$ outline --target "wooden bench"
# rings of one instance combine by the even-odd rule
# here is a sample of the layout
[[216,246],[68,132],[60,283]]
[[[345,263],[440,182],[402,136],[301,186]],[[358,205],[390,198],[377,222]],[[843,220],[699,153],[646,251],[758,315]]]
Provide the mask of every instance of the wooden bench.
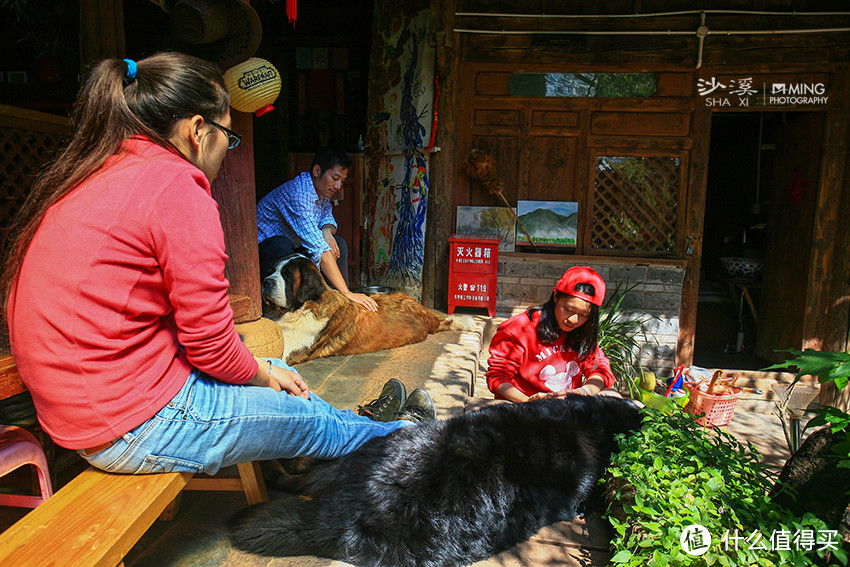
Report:
[[[249,505],[269,500],[259,465],[255,462],[237,465],[239,476],[210,476],[187,473],[167,473],[143,475],[127,475],[107,473],[94,468],[87,469],[70,481],[45,502],[30,512],[0,535],[0,565],[19,566],[94,566],[113,567],[123,564],[123,558],[157,518],[169,519],[176,509],[181,490],[243,490]],[[13,360],[0,360],[0,392],[9,396],[23,391],[24,386],[14,368]]]

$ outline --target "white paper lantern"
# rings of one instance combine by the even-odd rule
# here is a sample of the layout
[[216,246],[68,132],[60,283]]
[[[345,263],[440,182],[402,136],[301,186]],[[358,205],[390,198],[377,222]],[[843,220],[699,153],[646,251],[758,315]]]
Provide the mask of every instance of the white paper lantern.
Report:
[[273,110],[273,103],[277,98],[281,89],[281,78],[277,69],[267,60],[260,58],[253,57],[228,69],[224,74],[225,85],[230,94],[232,107],[238,111],[255,113],[256,116],[260,116]]

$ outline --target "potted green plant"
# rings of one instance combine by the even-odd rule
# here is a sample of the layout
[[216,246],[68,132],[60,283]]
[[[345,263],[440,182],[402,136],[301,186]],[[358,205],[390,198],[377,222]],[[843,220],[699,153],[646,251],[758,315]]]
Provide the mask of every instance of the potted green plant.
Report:
[[623,394],[628,393],[632,398],[640,399],[635,378],[644,374],[639,355],[641,345],[648,342],[648,336],[643,327],[648,321],[657,317],[646,314],[636,315],[623,307],[623,302],[626,297],[638,284],[628,286],[621,292],[619,283],[601,308],[598,343],[610,361],[612,371],[617,381],[615,386]]
[[[808,349],[801,351],[790,349],[786,351],[792,356],[783,362],[769,366],[763,370],[786,370],[795,368],[797,372],[785,400],[784,405],[791,399],[791,394],[803,376],[809,375],[817,378],[820,384],[834,384],[838,390],[842,390],[850,381],[850,351],[839,353],[827,352]],[[836,448],[841,459],[837,464],[838,467],[850,469],[850,414],[838,408],[826,405],[815,411],[816,416],[807,424],[806,428],[830,425],[834,433],[842,431],[846,433],[845,442]],[[785,429],[786,425],[782,416],[788,408],[780,405],[780,418]],[[790,434],[786,430],[786,438]]]
[[75,45],[74,26],[74,17],[78,7],[78,3],[64,2],[55,2],[48,0],[0,0],[0,7],[9,11],[15,16],[16,22],[5,33],[9,33],[34,53],[37,66],[37,80],[48,82],[59,82],[62,65],[59,58],[68,56],[63,47]]

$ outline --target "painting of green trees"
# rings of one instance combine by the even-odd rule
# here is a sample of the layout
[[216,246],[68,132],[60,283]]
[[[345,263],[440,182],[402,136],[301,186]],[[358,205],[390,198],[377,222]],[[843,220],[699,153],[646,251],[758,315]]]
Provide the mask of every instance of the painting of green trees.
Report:
[[501,240],[499,250],[503,252],[513,252],[515,248],[516,227],[515,212],[506,207],[460,206],[457,209],[456,234],[479,234],[498,235]]

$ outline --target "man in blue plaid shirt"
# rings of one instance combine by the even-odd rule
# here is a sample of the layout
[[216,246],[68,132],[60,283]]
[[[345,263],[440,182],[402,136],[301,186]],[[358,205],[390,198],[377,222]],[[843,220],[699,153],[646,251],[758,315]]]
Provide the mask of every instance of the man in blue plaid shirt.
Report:
[[331,199],[342,187],[352,161],[344,150],[333,148],[325,148],[316,154],[309,171],[304,172],[270,192],[257,204],[257,218],[261,271],[263,277],[271,273],[279,259],[295,252],[308,256],[321,271],[329,283],[346,297],[365,308],[376,312],[378,306],[373,299],[363,294],[350,292],[347,279],[347,246],[344,240],[336,234],[337,224],[333,216]]

